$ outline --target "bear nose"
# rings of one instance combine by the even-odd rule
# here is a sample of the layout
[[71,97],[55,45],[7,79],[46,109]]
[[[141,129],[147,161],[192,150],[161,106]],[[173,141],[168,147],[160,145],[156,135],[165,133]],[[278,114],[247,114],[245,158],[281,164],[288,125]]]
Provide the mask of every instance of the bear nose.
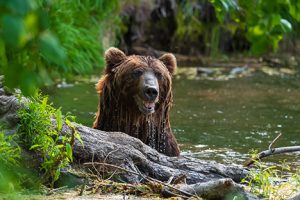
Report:
[[158,94],[158,90],[154,87],[149,87],[149,86],[144,89],[144,94],[147,100],[152,101],[153,101],[157,98]]

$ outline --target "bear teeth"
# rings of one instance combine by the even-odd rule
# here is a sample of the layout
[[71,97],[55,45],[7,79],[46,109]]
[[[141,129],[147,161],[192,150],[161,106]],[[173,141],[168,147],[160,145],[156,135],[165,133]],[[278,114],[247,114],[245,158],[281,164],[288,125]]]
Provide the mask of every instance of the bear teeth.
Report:
[[155,103],[153,102],[143,102],[145,107],[148,109],[153,109],[155,105]]

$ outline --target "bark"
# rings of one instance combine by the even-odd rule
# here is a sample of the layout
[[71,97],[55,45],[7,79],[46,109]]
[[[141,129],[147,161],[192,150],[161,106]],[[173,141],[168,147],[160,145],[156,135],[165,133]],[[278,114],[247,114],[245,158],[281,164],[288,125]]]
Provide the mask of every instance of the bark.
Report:
[[0,76],[0,123],[2,128],[5,129],[6,129],[6,133],[13,132],[14,132],[15,129],[18,122],[17,111],[18,110],[20,106],[17,98],[13,95],[6,91],[1,82],[3,78],[4,77]]
[[[148,176],[163,181],[167,181],[171,176],[178,177],[182,175],[186,175],[186,180],[188,184],[208,181],[212,179],[230,178],[237,182],[238,182],[245,177],[248,171],[240,166],[227,166],[211,161],[206,161],[184,156],[176,157],[169,157],[159,153],[155,150],[146,145],[137,139],[120,132],[106,132],[79,125],[77,125],[77,130],[81,136],[84,146],[80,142],[76,141],[73,148],[73,154],[77,162],[81,163],[94,161],[95,162],[104,162],[111,163],[129,170],[142,173],[144,176]],[[129,182],[140,182],[141,177],[128,174],[127,178]],[[64,126],[64,132],[66,133],[71,131],[69,127]]]
[[[177,157],[169,157],[159,153],[155,150],[144,144],[140,140],[119,132],[105,132],[74,123],[73,124],[80,135],[83,142],[83,146],[79,141],[75,141],[73,148],[74,163],[76,167],[89,165],[81,165],[87,162],[96,162],[109,163],[127,170],[127,172],[120,173],[119,176],[131,183],[137,183],[149,180],[156,180],[166,182],[171,177],[177,178],[185,175],[187,184],[197,184],[193,186],[199,191],[205,191],[207,190],[198,184],[209,181],[221,179],[228,178],[230,179],[223,184],[219,184],[218,188],[224,188],[224,193],[225,197],[230,190],[226,190],[228,183],[235,185],[233,181],[238,182],[248,174],[248,170],[240,166],[231,165],[227,166],[211,161],[206,161],[183,156]],[[9,95],[0,86],[0,112],[1,122],[7,124],[12,128],[17,127],[18,119],[16,112],[20,106],[16,97]],[[73,129],[64,124],[61,134],[68,134],[72,133]],[[99,171],[104,169],[96,165],[94,166],[89,166],[90,169]],[[106,167],[106,172],[110,170],[116,172],[115,168],[110,169]],[[206,189],[213,191],[211,186]],[[136,173],[130,173],[131,170]]]

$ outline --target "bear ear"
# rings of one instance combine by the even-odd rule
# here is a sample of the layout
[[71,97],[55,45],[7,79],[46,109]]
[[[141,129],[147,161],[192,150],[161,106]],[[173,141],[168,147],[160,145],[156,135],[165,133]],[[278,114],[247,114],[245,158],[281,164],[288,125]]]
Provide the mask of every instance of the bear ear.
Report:
[[106,72],[108,73],[112,71],[116,66],[118,64],[124,60],[126,59],[126,54],[117,48],[111,47],[110,48],[106,50],[105,54],[106,68]]
[[170,53],[165,53],[167,54],[162,55],[159,59],[167,68],[170,73],[173,74],[175,71],[177,67],[177,63],[176,59],[174,55]]

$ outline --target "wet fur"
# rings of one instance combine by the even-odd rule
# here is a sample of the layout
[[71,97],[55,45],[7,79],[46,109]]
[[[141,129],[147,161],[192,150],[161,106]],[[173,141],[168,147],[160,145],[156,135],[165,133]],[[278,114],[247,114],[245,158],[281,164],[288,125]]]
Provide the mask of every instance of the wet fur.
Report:
[[[179,156],[179,149],[175,138],[170,128],[169,113],[172,102],[172,90],[171,73],[164,64],[157,59],[150,57],[133,55],[135,56],[130,56],[123,62],[118,64],[105,73],[105,74],[99,81],[96,86],[97,91],[100,97],[100,102],[93,127],[105,131],[117,131],[124,132],[134,137],[138,138],[146,144],[162,153],[163,153],[169,156]],[[147,115],[142,114],[137,108],[131,94],[135,94],[138,88],[131,86],[137,84],[133,81],[137,81],[132,78],[132,73],[135,69],[144,70],[148,69],[151,68],[155,72],[160,73],[162,78],[159,80],[159,91],[160,89],[159,101],[156,106],[156,110],[153,114]]]

